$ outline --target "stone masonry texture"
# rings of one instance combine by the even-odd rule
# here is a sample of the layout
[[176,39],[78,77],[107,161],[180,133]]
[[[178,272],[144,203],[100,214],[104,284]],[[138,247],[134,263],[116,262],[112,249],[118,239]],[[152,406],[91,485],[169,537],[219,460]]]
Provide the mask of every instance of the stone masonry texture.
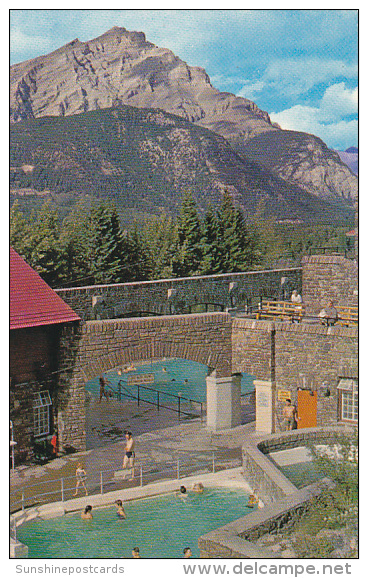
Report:
[[213,304],[219,306],[224,310],[230,307],[245,305],[249,300],[258,300],[262,297],[266,297],[278,299],[281,295],[281,278],[287,278],[289,287],[301,290],[301,268],[293,268],[268,271],[255,271],[251,272],[151,281],[62,289],[56,290],[60,297],[84,320],[93,320],[92,297],[99,296],[104,299],[109,317],[135,316],[139,313],[159,315],[180,314],[188,311],[190,307],[205,303]]
[[85,382],[94,377],[108,370],[128,363],[152,358],[177,357],[193,360],[204,364],[215,370],[218,377],[230,376],[232,364],[231,355],[231,316],[225,313],[208,313],[208,314],[93,321],[82,324],[79,331],[66,330],[62,337],[61,360],[61,372],[59,378],[59,408],[62,412],[64,424],[63,434],[58,433],[64,446],[69,445],[80,450],[85,448],[85,419],[84,414]]
[[316,255],[303,258],[302,267],[302,276],[303,298],[306,308],[307,315],[317,315],[324,306],[326,306],[329,300],[333,300],[337,306],[358,306],[358,268],[356,263],[341,256]]

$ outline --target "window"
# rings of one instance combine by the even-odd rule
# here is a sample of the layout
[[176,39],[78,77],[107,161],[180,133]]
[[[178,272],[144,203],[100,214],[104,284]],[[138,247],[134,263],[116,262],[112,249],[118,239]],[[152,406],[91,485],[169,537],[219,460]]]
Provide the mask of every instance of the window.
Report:
[[49,423],[49,409],[52,404],[49,393],[48,391],[42,391],[34,394],[33,402],[34,424],[34,434],[36,438],[41,436],[48,435],[50,430]]
[[342,421],[357,422],[358,420],[358,384],[357,380],[353,379],[347,379],[345,378],[340,380],[337,388],[339,393],[340,407],[340,418]]

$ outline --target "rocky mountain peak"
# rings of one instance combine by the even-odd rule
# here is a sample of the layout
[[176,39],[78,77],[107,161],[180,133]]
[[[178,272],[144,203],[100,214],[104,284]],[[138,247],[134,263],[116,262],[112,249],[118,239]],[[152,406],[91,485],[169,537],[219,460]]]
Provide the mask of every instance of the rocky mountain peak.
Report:
[[[211,83],[209,77],[203,68],[190,66],[171,51],[148,42],[143,32],[131,32],[122,27],[116,26],[94,39],[82,43],[77,39],[49,54],[12,66],[10,74],[10,122],[16,122],[27,119],[48,116],[67,116],[124,104],[140,108],[160,109],[179,116],[226,138],[239,153],[270,169],[289,182],[300,184],[317,196],[322,186],[324,196],[341,196],[341,189],[346,189],[345,199],[355,198],[357,194],[357,179],[341,160],[313,135],[306,135],[302,138],[293,138],[271,122],[269,115],[250,100],[217,90]],[[281,149],[283,158],[272,167],[269,155],[278,157]],[[301,142],[304,150],[298,152]],[[313,178],[307,175],[313,169]],[[308,136],[307,148],[304,140]]]

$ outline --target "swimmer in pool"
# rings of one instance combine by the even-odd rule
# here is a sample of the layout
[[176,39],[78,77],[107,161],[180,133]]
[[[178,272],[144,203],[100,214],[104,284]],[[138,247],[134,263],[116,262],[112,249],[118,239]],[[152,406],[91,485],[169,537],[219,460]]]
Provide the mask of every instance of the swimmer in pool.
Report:
[[182,501],[186,501],[187,497],[188,499],[188,494],[185,486],[183,484],[181,487],[180,485],[179,496],[181,500],[182,498]]
[[182,557],[186,558],[190,558],[192,556],[192,552],[190,548],[189,547],[185,547],[187,548],[184,548],[183,552],[184,556]]
[[252,508],[259,504],[259,497],[255,488],[252,493],[249,497],[247,506]]
[[[134,470],[134,462],[135,458],[134,445],[134,441],[132,437],[132,433],[129,431],[125,431],[126,444],[125,453],[123,460],[123,469],[131,468],[132,474],[131,480],[133,480],[135,471]],[[125,480],[125,474],[123,478]]]
[[92,508],[92,506],[91,505],[87,505],[81,515],[81,519],[88,520],[89,520],[93,519],[92,512],[91,514]]
[[119,499],[115,502],[117,506],[117,517],[120,519],[126,519],[126,514],[122,504],[122,501]]
[[139,559],[141,558],[140,553],[140,551],[138,547],[134,547],[136,548],[133,548],[132,553],[132,557],[135,559]]
[[193,484],[192,492],[193,491],[197,493],[203,493],[204,487],[202,483],[200,482]]

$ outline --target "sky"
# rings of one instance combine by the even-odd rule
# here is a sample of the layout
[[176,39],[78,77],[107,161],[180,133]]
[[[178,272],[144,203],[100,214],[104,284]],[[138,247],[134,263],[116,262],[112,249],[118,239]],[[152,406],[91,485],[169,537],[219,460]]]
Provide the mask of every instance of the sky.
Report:
[[284,129],[299,130],[317,135],[331,148],[341,150],[358,145],[358,10],[229,10],[219,9],[155,10],[151,9],[131,10],[58,10],[23,10],[10,10],[10,57],[11,65],[51,51],[76,38],[85,41],[100,35],[113,26],[122,26],[129,30],[143,31],[149,41],[171,50],[190,65],[204,67],[210,77],[212,86],[251,99]]

